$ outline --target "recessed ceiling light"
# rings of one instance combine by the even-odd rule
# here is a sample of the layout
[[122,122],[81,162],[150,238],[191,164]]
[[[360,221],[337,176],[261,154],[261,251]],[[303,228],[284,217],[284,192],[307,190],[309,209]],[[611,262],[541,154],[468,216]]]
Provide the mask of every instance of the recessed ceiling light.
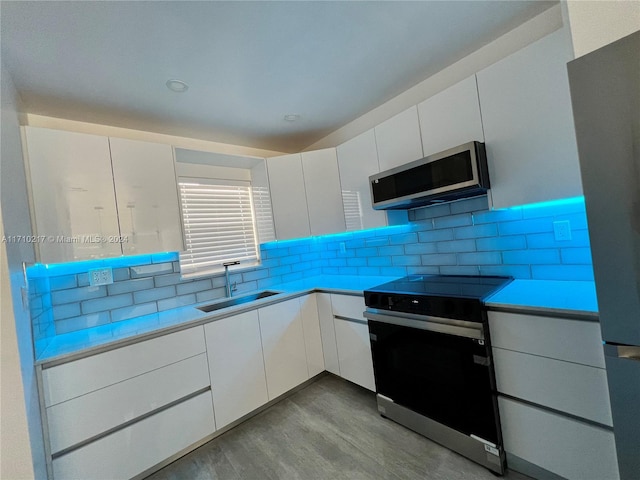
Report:
[[174,92],[181,93],[187,91],[189,87],[185,82],[175,79],[171,79],[166,82],[166,86],[171,90]]
[[300,119],[300,115],[296,114],[286,114],[288,115],[284,115],[284,120],[288,122],[294,122]]

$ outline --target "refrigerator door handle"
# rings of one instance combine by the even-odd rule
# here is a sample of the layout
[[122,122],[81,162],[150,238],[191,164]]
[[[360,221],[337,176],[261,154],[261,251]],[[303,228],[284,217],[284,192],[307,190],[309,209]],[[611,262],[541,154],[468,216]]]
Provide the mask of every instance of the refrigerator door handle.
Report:
[[640,361],[640,346],[618,345],[604,344],[604,351],[605,355],[609,357],[622,358],[631,360]]

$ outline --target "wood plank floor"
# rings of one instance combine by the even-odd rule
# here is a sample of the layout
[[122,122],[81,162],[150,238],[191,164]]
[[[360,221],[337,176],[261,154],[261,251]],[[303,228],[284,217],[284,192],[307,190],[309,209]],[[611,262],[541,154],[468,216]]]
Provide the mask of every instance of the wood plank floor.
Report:
[[[374,394],[332,375],[326,375],[307,387],[148,477],[149,480],[194,480],[217,479],[226,480],[299,479],[303,480],[370,479],[423,479],[446,480],[464,479],[495,480],[496,476],[486,469],[447,449],[379,415],[377,411]],[[522,480],[530,478],[513,471],[502,477],[511,480]]]

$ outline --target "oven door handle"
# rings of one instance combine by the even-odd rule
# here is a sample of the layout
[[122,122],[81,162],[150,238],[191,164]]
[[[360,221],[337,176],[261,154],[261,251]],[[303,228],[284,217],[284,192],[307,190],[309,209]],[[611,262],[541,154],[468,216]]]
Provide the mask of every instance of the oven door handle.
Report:
[[418,317],[417,315],[405,314],[399,316],[375,313],[370,311],[365,311],[363,314],[367,319],[379,322],[384,323],[430,331],[481,340],[484,340],[483,324],[479,323],[456,320],[451,320],[433,317],[410,318],[411,316]]

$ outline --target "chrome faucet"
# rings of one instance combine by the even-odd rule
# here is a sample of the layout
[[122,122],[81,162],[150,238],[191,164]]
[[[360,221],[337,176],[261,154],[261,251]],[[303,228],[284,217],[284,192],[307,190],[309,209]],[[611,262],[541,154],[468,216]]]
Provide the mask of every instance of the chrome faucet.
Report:
[[240,264],[240,261],[235,261],[233,262],[229,262],[223,263],[223,265],[225,269],[225,287],[226,297],[229,298],[232,296],[232,289],[230,281],[229,268],[231,266]]

